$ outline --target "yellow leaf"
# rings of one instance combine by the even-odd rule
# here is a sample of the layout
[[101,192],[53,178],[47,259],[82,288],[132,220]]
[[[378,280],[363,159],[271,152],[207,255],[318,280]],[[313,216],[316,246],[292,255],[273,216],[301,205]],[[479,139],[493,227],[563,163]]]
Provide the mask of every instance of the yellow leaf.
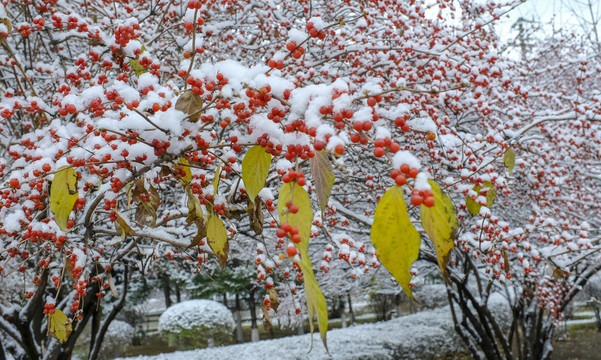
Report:
[[421,206],[421,219],[422,225],[436,249],[437,257],[439,266],[444,275],[445,269],[450,257],[450,252],[454,246],[454,240],[455,234],[458,224],[457,218],[452,201],[449,196],[443,193],[438,185],[433,180],[429,180],[432,190],[435,203],[433,207]]
[[[130,66],[135,72],[137,76],[139,76],[149,71],[148,70],[148,69],[141,65],[141,64],[138,59],[130,58],[129,60]],[[147,50],[143,44],[142,46],[140,55],[145,51]]]
[[[493,184],[489,181],[485,181],[482,188],[478,185],[474,186],[473,191],[477,193],[476,197],[479,197],[482,193],[486,198],[486,207],[490,208],[494,202],[496,195],[496,190]],[[469,213],[473,216],[477,215],[480,211],[482,205],[473,199],[469,195],[466,198],[466,206]]]
[[48,334],[53,337],[57,339],[62,343],[66,341],[70,335],[72,331],[72,325],[70,319],[59,309],[55,309],[54,313],[48,315]]
[[323,343],[327,352],[327,342],[326,338],[328,325],[328,315],[327,304],[323,293],[319,287],[313,271],[309,257],[306,251],[301,251],[301,261],[296,261],[302,271],[309,318],[311,335],[312,333],[313,336],[314,330],[313,318],[315,314],[317,318],[317,323]]
[[135,235],[135,231],[127,224],[126,220],[121,217],[117,212],[116,216],[115,227],[117,231],[121,232],[122,236],[122,240],[123,238],[124,240],[127,235]]
[[487,181],[484,181],[482,191],[486,191],[486,193],[487,207],[490,208],[494,202],[494,201],[496,197],[496,190],[494,186],[491,182]]
[[[288,223],[293,227],[297,227],[301,238],[301,242],[294,245],[300,250],[301,254],[307,252],[310,236],[313,217],[313,212],[309,195],[302,187],[293,182],[283,183],[280,189],[278,200],[278,213],[280,223]],[[286,205],[289,200],[300,209],[296,214],[290,213]]]
[[[479,203],[474,200],[468,195],[466,198],[466,207],[469,213],[473,216],[474,216],[480,212],[481,206]],[[480,196],[480,189],[481,189],[479,185],[476,185],[473,189],[473,191],[477,193],[476,197]]]
[[218,191],[219,184],[220,180],[221,172],[221,163],[217,168],[215,172],[214,178],[212,183],[214,190],[214,195],[217,195]]
[[410,268],[413,263],[418,257],[419,249],[421,240],[419,234],[411,222],[407,210],[403,194],[402,188],[398,186],[394,186],[387,191],[382,198],[377,206],[371,231],[371,239],[380,261],[399,283],[402,287],[407,295],[413,298],[409,284],[411,279],[410,272]]
[[178,163],[184,171],[185,172],[185,176],[182,178],[186,184],[190,183],[192,176],[191,169],[189,163],[189,162],[186,158],[182,157]]
[[186,220],[187,224],[195,223],[198,219],[204,219],[205,215],[203,211],[199,200],[197,196],[193,193],[190,185],[185,185],[185,191],[187,195],[187,199],[188,213]]
[[227,231],[223,222],[217,215],[213,215],[209,218],[207,226],[206,233],[209,245],[217,257],[219,262],[222,269],[224,268],[228,257],[229,249],[228,236]]
[[315,156],[310,159],[310,165],[312,177],[315,184],[315,189],[320,205],[322,213],[327,206],[331,191],[335,180],[335,176],[332,170],[332,167],[326,153],[322,150],[322,151],[315,152]]
[[503,157],[503,163],[508,167],[508,171],[509,175],[511,175],[515,164],[515,157],[516,157],[515,153],[512,149],[508,148],[505,153]]
[[242,177],[248,195],[250,200],[254,201],[256,197],[265,185],[265,182],[268,176],[271,162],[271,155],[267,153],[263,147],[259,145],[255,145],[246,154],[242,162]]
[[55,216],[55,221],[61,230],[66,231],[69,216],[78,197],[77,186],[77,174],[73,168],[64,166],[58,170],[61,170],[54,175],[50,191],[50,206],[51,210]]

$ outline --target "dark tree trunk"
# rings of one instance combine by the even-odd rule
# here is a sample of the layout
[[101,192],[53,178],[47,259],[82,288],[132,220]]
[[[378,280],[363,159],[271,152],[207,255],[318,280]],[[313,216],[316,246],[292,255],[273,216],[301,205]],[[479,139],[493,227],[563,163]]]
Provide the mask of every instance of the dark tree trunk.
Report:
[[342,328],[346,328],[347,326],[346,320],[345,303],[344,297],[341,295],[336,298],[338,298],[340,315],[341,323]]
[[351,325],[355,324],[356,318],[355,320],[355,315],[352,306],[352,304],[350,292],[347,292],[347,300],[349,308],[350,320]]
[[164,275],[161,275],[162,282],[165,301],[166,308],[169,308],[172,304],[171,297],[171,293],[170,280],[168,275],[166,274],[162,274]]
[[175,288],[176,302],[179,303],[181,302],[181,290],[179,285],[176,281],[174,284]]
[[249,295],[249,304],[251,319],[251,341],[258,341],[258,330],[257,321],[256,308],[255,299],[254,294],[255,296],[255,291],[254,287],[250,290]]
[[91,330],[90,340],[89,353],[91,353],[95,344],[94,340],[98,335],[99,330],[100,330],[102,318],[102,306],[98,303],[97,302],[96,307],[96,308],[92,315]]
[[[123,282],[122,293],[117,303],[113,307],[99,329],[96,336],[92,337],[91,340],[93,347],[90,349],[89,360],[97,360],[100,353],[100,349],[106,333],[110,324],[115,318],[119,312],[123,309],[127,295],[128,288],[129,284],[128,271],[126,266],[123,275]],[[123,334],[125,338],[129,335],[131,336],[131,334]]]

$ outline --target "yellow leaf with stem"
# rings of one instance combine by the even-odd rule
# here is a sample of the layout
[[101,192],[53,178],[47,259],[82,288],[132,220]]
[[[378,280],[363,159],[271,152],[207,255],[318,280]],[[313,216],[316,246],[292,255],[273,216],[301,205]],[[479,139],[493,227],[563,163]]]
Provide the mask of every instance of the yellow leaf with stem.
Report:
[[254,201],[259,192],[264,188],[266,180],[269,174],[272,156],[266,152],[264,148],[259,145],[254,145],[246,154],[242,162],[242,178],[250,201]]
[[66,231],[69,216],[78,198],[77,183],[78,176],[75,170],[71,167],[67,166],[62,166],[54,176],[50,190],[50,208],[55,217],[55,221],[61,230]]
[[377,254],[381,263],[393,276],[402,287],[406,294],[412,298],[413,296],[409,285],[411,280],[410,268],[414,261],[417,260],[421,241],[419,234],[411,222],[407,210],[402,188],[398,186],[393,186],[384,195],[378,204],[376,208],[374,219],[371,230],[371,238]]

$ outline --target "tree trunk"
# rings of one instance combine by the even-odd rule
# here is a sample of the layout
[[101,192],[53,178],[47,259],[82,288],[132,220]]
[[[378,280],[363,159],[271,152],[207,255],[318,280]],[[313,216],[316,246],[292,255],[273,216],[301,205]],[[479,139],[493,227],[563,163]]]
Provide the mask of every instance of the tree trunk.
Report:
[[97,337],[101,326],[102,316],[102,307],[98,302],[92,315],[91,330],[89,349],[89,353],[92,353],[95,343],[94,339]]
[[229,308],[228,303],[227,297],[227,293],[224,293],[223,296],[223,304],[227,307]]
[[235,312],[236,326],[237,342],[241,343],[244,342],[241,314],[241,306],[239,296],[239,294],[235,294],[235,307],[236,314]]
[[354,325],[356,321],[354,311],[353,312],[351,297],[350,292],[347,292],[347,300],[349,308],[350,320],[351,325]]
[[176,302],[179,303],[181,302],[181,290],[179,285],[176,281],[174,284],[175,288]]
[[399,318],[402,314],[402,294],[400,293],[399,292],[396,296],[397,318],[398,316]]
[[339,303],[339,307],[341,323],[342,328],[346,328],[347,327],[346,318],[345,304],[343,296],[339,296],[338,299]]
[[259,341],[259,333],[257,323],[256,307],[254,295],[255,295],[255,290],[256,289],[252,288],[249,293],[249,303],[251,318],[251,342],[255,342]]
[[297,334],[299,335],[303,335],[304,333],[304,318],[302,318],[299,323],[297,329]]
[[164,275],[161,275],[162,282],[166,308],[169,308],[172,304],[171,297],[171,291],[169,277],[167,274],[162,274]]
[[2,338],[0,338],[0,360],[6,360],[6,357],[2,341]]

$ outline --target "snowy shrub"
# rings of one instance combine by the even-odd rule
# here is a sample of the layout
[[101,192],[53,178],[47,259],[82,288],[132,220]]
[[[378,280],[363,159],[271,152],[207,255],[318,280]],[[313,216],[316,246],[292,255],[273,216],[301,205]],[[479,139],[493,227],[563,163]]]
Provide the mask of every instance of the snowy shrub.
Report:
[[109,326],[107,332],[105,333],[104,340],[101,347],[99,359],[112,359],[116,356],[120,355],[125,348],[131,344],[135,329],[131,325],[124,321],[117,320],[113,320]]
[[448,299],[446,290],[446,286],[443,284],[424,284],[424,285],[417,287],[414,292],[415,297],[418,302],[423,306],[427,308],[435,308],[444,306],[448,304]]
[[246,360],[269,360],[276,359],[299,360],[309,359],[314,360],[391,360],[395,359],[410,360],[421,360],[449,358],[465,351],[460,338],[455,332],[451,313],[448,307],[437,308],[381,322],[357,325],[342,329],[333,329],[328,332],[328,343],[329,355],[323,347],[314,346],[309,354],[306,349],[311,347],[311,338],[309,334],[215,348],[183,351],[155,356],[142,356],[135,358],[129,358],[126,360],[216,360],[242,358]]
[[196,299],[182,302],[174,305],[167,309],[159,318],[159,331],[170,338],[170,341],[175,338],[197,340],[203,342],[207,341],[210,343],[213,341],[220,343],[227,341],[231,336],[235,325],[231,311],[221,303],[209,300]]

